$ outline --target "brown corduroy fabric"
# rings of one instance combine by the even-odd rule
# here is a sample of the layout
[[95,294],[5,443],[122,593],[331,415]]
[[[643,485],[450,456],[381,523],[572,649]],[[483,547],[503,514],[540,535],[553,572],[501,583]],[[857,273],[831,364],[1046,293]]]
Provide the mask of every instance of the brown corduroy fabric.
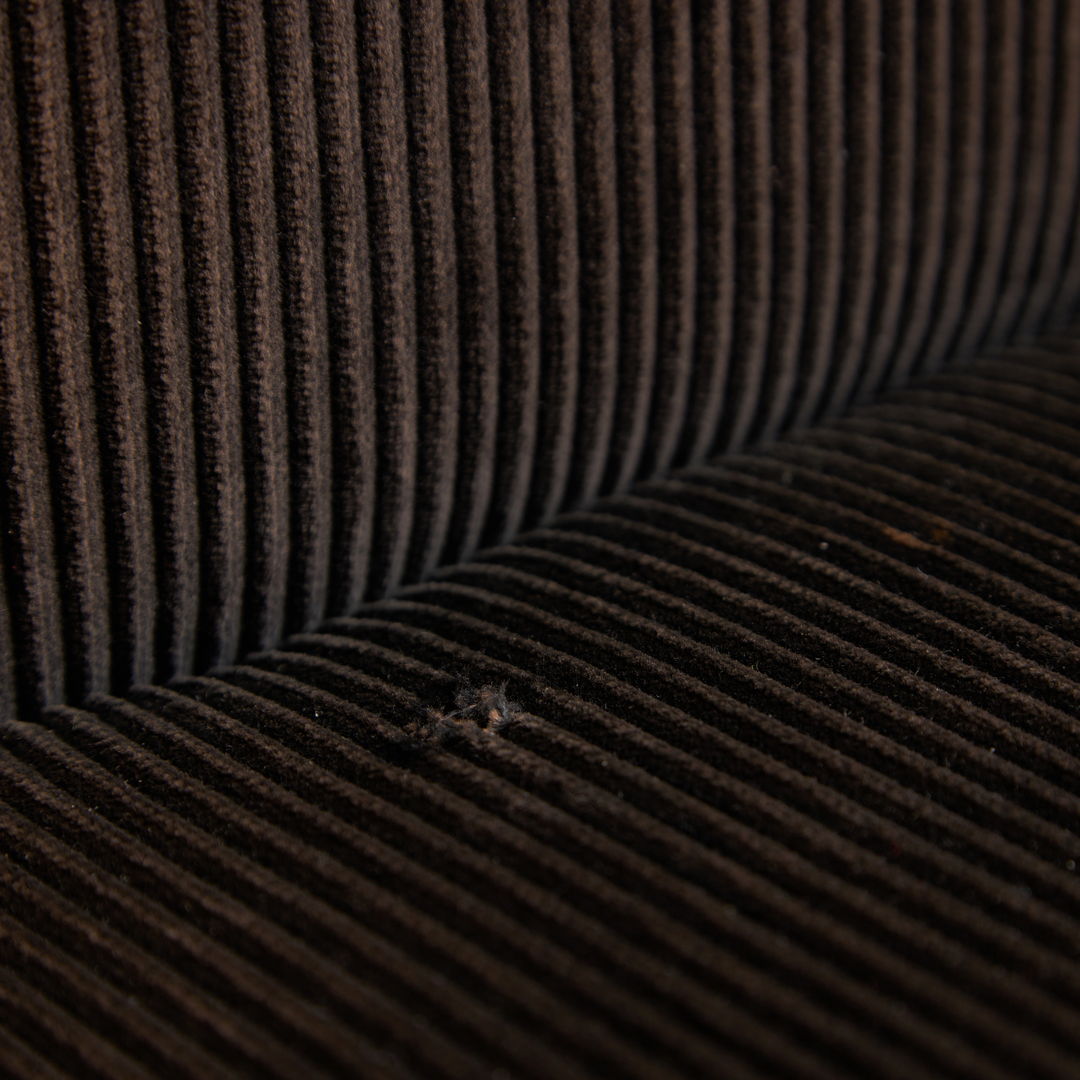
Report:
[[2,1076],[1074,1077],[1080,1069],[1080,330],[1080,4],[1075,0],[654,2],[488,0],[13,0],[0,11],[0,1068]]
[[[42,723],[8,724],[0,764],[5,819],[5,1029],[28,1060],[85,1075],[186,1074],[491,1076],[626,1075],[1071,1077],[1080,1063],[1077,842],[1080,807],[1080,615],[1076,511],[1080,504],[1080,348],[1074,339],[1004,356],[911,387],[793,440],[634,488],[342,619],[213,673],[49,711]],[[462,685],[506,687],[511,722],[495,735],[464,725],[442,745],[412,735],[433,711],[450,711]]]
[[5,588],[13,629],[2,681],[24,710],[231,661],[520,531],[637,480],[818,418],[943,361],[1062,317],[1077,295],[1078,15],[1070,3],[872,4],[494,4],[279,2],[72,3],[16,1],[0,22],[3,87],[2,470]]

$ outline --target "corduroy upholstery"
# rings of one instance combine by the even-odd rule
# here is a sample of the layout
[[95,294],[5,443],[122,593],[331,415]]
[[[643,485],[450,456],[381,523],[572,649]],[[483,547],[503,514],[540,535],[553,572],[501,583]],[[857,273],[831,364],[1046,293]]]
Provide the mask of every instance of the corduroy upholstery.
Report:
[[1080,1073],[1080,608],[1080,6],[1072,0],[658,2],[480,0],[8,0],[0,36],[0,1076],[1072,1077]]

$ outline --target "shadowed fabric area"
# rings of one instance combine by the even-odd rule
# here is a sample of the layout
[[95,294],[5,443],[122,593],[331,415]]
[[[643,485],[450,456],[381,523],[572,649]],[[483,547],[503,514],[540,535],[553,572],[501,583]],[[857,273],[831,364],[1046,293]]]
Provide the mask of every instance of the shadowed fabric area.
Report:
[[639,2],[480,0],[10,0],[0,12],[0,1069],[2,1077],[836,1077],[1071,1078],[1080,1073],[1080,533],[1080,4],[1074,0]]

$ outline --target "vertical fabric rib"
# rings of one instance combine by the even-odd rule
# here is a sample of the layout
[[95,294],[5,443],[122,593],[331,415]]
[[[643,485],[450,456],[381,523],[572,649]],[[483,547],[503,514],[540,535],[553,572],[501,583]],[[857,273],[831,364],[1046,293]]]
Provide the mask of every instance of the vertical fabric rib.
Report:
[[653,8],[655,95],[657,232],[658,240],[656,288],[658,292],[656,371],[651,393],[652,405],[640,474],[646,476],[662,473],[671,466],[685,421],[693,358],[693,335],[696,306],[696,250],[698,245],[694,148],[693,63],[689,6],[676,0],[666,0]]
[[155,677],[162,678],[190,668],[195,653],[199,591],[199,519],[201,512],[196,481],[192,401],[192,371],[188,348],[185,283],[167,30],[163,6],[141,0],[120,10],[119,58],[109,58],[110,65],[122,64],[134,234],[140,299],[139,317],[147,410],[148,453],[151,479],[151,504],[136,511],[151,515],[154,527],[154,551],[159,585],[155,638]]
[[801,342],[797,346],[803,356],[796,363],[798,383],[786,402],[786,423],[801,427],[818,411],[838,340],[840,310],[838,306],[844,268],[844,214],[853,193],[846,191],[845,172],[852,132],[844,116],[844,83],[846,67],[854,61],[845,57],[843,37],[845,27],[841,0],[811,5],[807,30],[806,113],[798,115],[798,123],[807,125],[804,137],[808,174],[806,281],[805,318]]
[[530,7],[531,59],[534,74],[531,86],[536,180],[536,208],[540,267],[539,294],[540,373],[537,391],[541,402],[558,402],[558,408],[539,408],[536,449],[525,520],[547,520],[564,505],[573,458],[574,421],[578,411],[580,367],[577,208],[575,175],[573,76],[568,5],[566,1]]
[[579,247],[578,254],[579,292],[578,298],[579,352],[578,406],[574,421],[573,467],[568,478],[567,506],[592,500],[601,489],[614,422],[619,352],[619,238],[618,229],[613,47],[611,37],[611,5],[604,0],[584,0],[570,5],[571,82],[573,95],[576,214]]
[[772,301],[773,247],[771,184],[770,92],[771,66],[768,7],[764,0],[753,0],[745,4],[735,4],[725,14],[731,21],[732,101],[737,104],[734,110],[733,158],[736,172],[735,241],[736,274],[734,324],[731,345],[731,361],[725,393],[725,415],[720,430],[727,435],[723,448],[741,445],[750,433],[761,398]]
[[[1076,240],[1075,217],[1080,209],[1080,170],[1074,173],[1072,201],[1065,200],[1065,207],[1071,206],[1071,216],[1063,228],[1066,263],[1059,271],[1058,279],[1051,292],[1054,298],[1049,314],[1043,313],[1043,325],[1059,320],[1067,320],[1075,315],[1075,294],[1080,282],[1080,244]],[[1060,27],[1056,40],[1062,48],[1069,48],[1077,38],[1075,3],[1071,1],[1062,5],[1063,24],[1067,19],[1067,24]],[[1076,77],[1076,64],[1061,62],[1062,70],[1072,75],[1064,84],[1068,88]],[[1075,112],[1071,113],[1063,105],[1063,115],[1075,116]],[[1068,150],[1062,160],[1069,162]],[[1075,125],[1070,131],[1076,132]],[[1077,140],[1070,134],[1075,144]]]
[[[4,419],[0,429],[3,527],[0,536],[4,556],[6,641],[12,650],[3,665],[12,680],[4,695],[15,698],[22,710],[32,711],[51,700],[62,700],[65,693],[65,664],[56,550],[38,366],[35,353],[34,306],[31,290],[28,230],[23,199],[0,199],[0,242],[3,246],[0,267],[0,396]],[[15,93],[15,43],[9,19],[0,20],[0,75],[3,79],[2,146],[2,180],[5,192],[20,192],[22,183],[20,138]]]
[[181,205],[187,266],[187,303],[192,372],[202,551],[197,664],[214,664],[237,652],[244,618],[244,566],[246,539],[243,415],[234,287],[235,283],[226,134],[217,20],[199,3],[178,3],[172,7],[171,37],[176,109],[178,173],[185,196]]
[[452,192],[447,180],[451,172],[446,56],[442,0],[417,1],[403,6],[404,61],[409,122],[409,164],[412,183],[412,215],[415,270],[418,400],[417,514],[405,573],[412,579],[422,577],[438,563],[445,544],[454,495],[460,408],[459,398],[458,339]]
[[499,296],[496,227],[491,209],[494,198],[494,169],[488,70],[487,27],[481,4],[448,5],[445,10],[448,91],[451,145],[451,183],[455,222],[459,335],[458,348],[460,377],[457,458],[458,466],[445,562],[469,556],[478,546],[488,513],[494,485],[499,368]]
[[691,380],[678,460],[700,461],[711,447],[723,407],[729,364],[736,280],[735,184],[733,82],[731,55],[731,25],[720,0],[710,0],[696,8],[691,34],[694,104],[694,156],[696,169],[697,221],[696,315],[692,346]]
[[327,610],[339,614],[355,609],[366,594],[374,528],[375,478],[375,378],[364,158],[360,127],[358,39],[354,8],[331,0],[311,0],[311,27],[316,104],[324,238],[325,282],[328,316],[332,442],[331,487],[333,510],[331,530],[331,579]]
[[309,226],[321,218],[317,132],[315,118],[309,13],[284,0],[266,6],[267,72],[273,128],[276,227],[279,254],[285,384],[287,399],[290,502],[289,560],[284,621],[288,629],[312,626],[325,617],[330,566],[331,464],[327,310],[323,272],[322,232]]
[[1061,288],[1063,263],[1068,256],[1072,237],[1071,216],[1080,193],[1080,66],[1066,59],[1080,44],[1080,27],[1073,12],[1076,0],[1062,0],[1056,6],[1056,22],[1053,29],[1054,69],[1057,75],[1054,87],[1052,143],[1056,157],[1049,166],[1047,205],[1038,242],[1041,247],[1037,274],[1026,295],[1021,327],[1039,326],[1051,311],[1056,292]]
[[17,0],[3,17],[3,199],[0,382],[6,695],[25,709],[210,667],[356,608],[566,510],[722,450],[768,440],[990,345],[1069,319],[1080,291],[1079,7],[1074,0],[989,0],[953,7],[903,0],[866,4],[691,0],[543,4],[296,0],[107,4]]
[[804,2],[794,2],[773,16],[769,47],[771,52],[770,69],[773,74],[770,106],[772,151],[769,175],[774,206],[771,316],[767,357],[764,372],[765,397],[750,437],[769,441],[777,436],[793,396],[801,355],[801,340],[805,322],[808,281],[809,180],[808,145],[808,8]]
[[905,290],[908,284],[913,248],[912,235],[916,176],[918,84],[917,51],[918,43],[917,0],[892,0],[881,5],[880,40],[881,114],[879,120],[881,142],[879,224],[869,341],[861,361],[854,393],[857,400],[865,400],[880,386],[890,353],[903,330],[900,322]]
[[808,422],[820,415],[834,415],[848,403],[872,339],[872,308],[875,292],[875,269],[882,240],[881,210],[884,136],[881,121],[883,94],[881,37],[883,16],[880,5],[868,5],[853,10],[845,19],[842,45],[844,66],[843,101],[847,152],[844,171],[845,210],[842,282],[839,296],[836,355],[826,379],[826,396],[821,404],[805,405],[800,419]]
[[915,118],[916,141],[912,153],[915,168],[910,250],[905,260],[909,272],[901,318],[884,381],[892,385],[905,382],[913,368],[939,296],[939,283],[946,239],[947,190],[953,153],[950,137],[950,121],[958,107],[953,98],[951,59],[952,18],[950,10],[943,5],[921,4],[918,9],[914,62],[917,75],[917,98]]
[[922,358],[944,357],[964,315],[965,292],[972,272],[975,247],[984,210],[985,94],[996,73],[988,64],[986,4],[956,6],[953,16],[952,46],[948,61],[954,74],[952,89],[952,106],[948,114],[950,155],[949,202],[946,211],[948,217],[939,285],[933,300],[933,322],[922,347]]
[[[1055,111],[1053,96],[1056,81],[1052,78],[1031,78],[1030,74],[1020,82],[1020,119],[1015,197],[1008,241],[1009,254],[997,292],[994,315],[985,332],[991,341],[1013,331],[1035,270],[1034,261],[1048,202],[1048,165],[1052,160],[1051,141]],[[1023,6],[1021,69],[1026,73],[1053,70],[1055,54],[1054,35],[1061,31],[1056,22],[1057,0],[1038,0]]]
[[[22,147],[21,187],[29,236],[31,298],[42,412],[49,418],[46,448],[49,464],[67,668],[67,694],[78,697],[109,681],[110,645],[107,629],[108,586],[101,507],[101,473],[93,410],[95,386],[91,370],[87,300],[80,237],[73,120],[67,81],[65,29],[61,10],[51,6],[33,6],[11,13],[18,56],[14,72],[16,107],[19,112]],[[26,355],[15,362],[33,363]]]
[[415,282],[412,254],[410,186],[402,48],[402,28],[400,7],[389,0],[366,0],[357,6],[361,118],[360,123],[364,143],[375,360],[376,486],[375,532],[368,592],[376,594],[391,590],[400,582],[414,525],[418,431],[415,305]]
[[1024,5],[1017,0],[987,4],[988,42],[988,68],[993,74],[986,88],[984,162],[982,176],[982,221],[965,306],[967,315],[950,348],[964,355],[978,344],[991,318],[999,295],[1000,279],[1007,256],[1009,229],[1014,207],[1020,122],[1021,44],[1024,37]]
[[[80,198],[83,204],[82,227],[88,286],[104,505],[112,509],[105,517],[111,602],[111,678],[114,684],[150,679],[154,671],[153,647],[156,588],[151,518],[145,511],[150,497],[145,398],[138,331],[138,291],[124,132],[122,72],[108,60],[116,55],[118,27],[114,11],[93,4],[76,6],[72,14],[75,35],[72,82]],[[228,577],[236,580],[235,566]]]
[[486,544],[503,541],[516,531],[524,520],[537,445],[540,381],[539,358],[540,277],[534,145],[532,78],[530,60],[530,5],[524,0],[488,0],[486,5],[491,129],[493,160],[499,302],[499,380],[492,498],[482,538]]
[[650,394],[656,367],[658,300],[656,289],[658,251],[656,179],[657,166],[653,46],[649,3],[633,0],[612,14],[613,85],[616,138],[616,175],[619,266],[619,345],[614,419],[605,475],[605,490],[620,490],[638,474],[645,442],[650,408]]
[[220,12],[223,75],[228,117],[227,135],[230,153],[233,233],[237,251],[234,267],[246,446],[248,535],[243,647],[252,648],[277,638],[284,631],[287,580],[290,560],[291,518],[287,372],[283,338],[278,229],[275,217],[275,166],[268,63],[262,5],[250,0],[227,0]]

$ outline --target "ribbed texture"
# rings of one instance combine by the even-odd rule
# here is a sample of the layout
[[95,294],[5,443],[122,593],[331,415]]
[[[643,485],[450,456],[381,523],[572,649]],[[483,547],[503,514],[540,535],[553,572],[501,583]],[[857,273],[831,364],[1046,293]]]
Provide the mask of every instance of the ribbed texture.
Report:
[[850,401],[1062,318],[1080,294],[1080,249],[1075,242],[1080,172],[1080,7],[1071,0],[842,4],[839,0],[489,3],[394,0],[132,0],[14,0],[0,19],[0,473],[4,606],[0,687],[21,712],[224,663],[307,628],[633,482],[840,412]]
[[835,0],[454,0],[14,0],[0,9],[0,1075],[18,1077],[813,1077],[1073,1078],[1080,1074],[1080,335],[1080,1],[854,2]]
[[[926,380],[770,449],[683,472],[562,518],[420,585],[210,675],[49,711],[41,724],[8,724],[0,754],[0,797],[5,802],[0,1054],[15,1075],[491,1076],[1075,1077],[1080,1066],[1080,837],[1080,615],[1080,346],[1075,338],[1053,339]],[[499,735],[473,734],[440,747],[407,734],[428,710],[450,710],[462,684],[501,685],[519,709]]]

